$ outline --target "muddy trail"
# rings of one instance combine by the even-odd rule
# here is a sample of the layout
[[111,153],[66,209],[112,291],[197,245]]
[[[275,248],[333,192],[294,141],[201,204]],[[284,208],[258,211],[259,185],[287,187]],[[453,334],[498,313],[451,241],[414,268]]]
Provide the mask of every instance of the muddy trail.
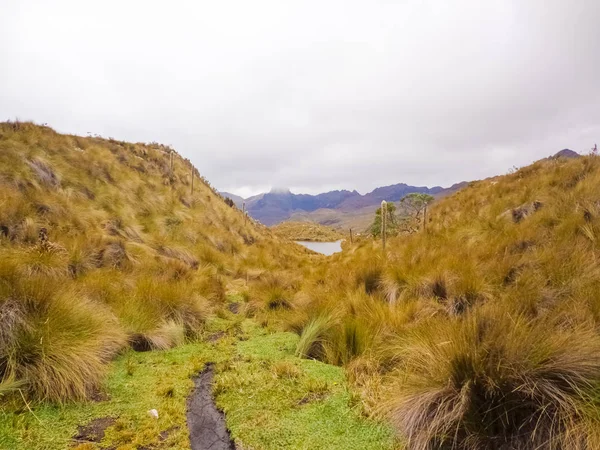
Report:
[[187,423],[190,434],[191,450],[235,450],[235,446],[227,429],[224,414],[216,406],[212,394],[212,382],[214,374],[214,364],[208,364],[202,372],[194,379],[195,387],[187,401]]

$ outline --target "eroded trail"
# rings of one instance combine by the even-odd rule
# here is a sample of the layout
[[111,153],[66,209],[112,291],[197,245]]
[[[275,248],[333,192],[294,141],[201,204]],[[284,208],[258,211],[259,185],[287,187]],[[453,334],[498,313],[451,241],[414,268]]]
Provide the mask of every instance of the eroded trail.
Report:
[[213,364],[207,364],[206,368],[194,379],[195,387],[188,399],[187,404],[187,423],[190,434],[191,446],[192,450],[235,450],[235,446],[227,429],[224,415],[216,406],[212,394],[212,382],[214,374],[214,368]]

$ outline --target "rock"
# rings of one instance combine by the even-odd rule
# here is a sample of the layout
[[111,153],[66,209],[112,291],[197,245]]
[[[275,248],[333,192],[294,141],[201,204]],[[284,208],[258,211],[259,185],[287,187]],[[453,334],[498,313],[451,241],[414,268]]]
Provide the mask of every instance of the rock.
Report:
[[524,204],[516,208],[506,211],[498,216],[499,219],[502,218],[510,217],[514,223],[519,223],[533,213],[539,210],[543,205],[543,203],[539,201],[532,201],[534,202]]
[[158,411],[156,409],[152,409],[148,411],[148,414],[152,417],[156,419],[160,418],[159,417]]

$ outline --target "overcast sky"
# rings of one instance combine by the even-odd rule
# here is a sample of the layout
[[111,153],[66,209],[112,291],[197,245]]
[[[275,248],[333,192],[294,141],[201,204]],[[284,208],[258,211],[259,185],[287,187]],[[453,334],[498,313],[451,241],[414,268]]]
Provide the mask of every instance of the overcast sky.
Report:
[[125,140],[167,143],[191,160],[216,188],[247,196],[274,187],[289,187],[295,192],[315,193],[339,188],[356,189],[365,194],[375,187],[402,182],[419,185],[444,185],[500,174],[567,147],[585,153],[600,139],[600,0],[407,0],[387,1],[319,0],[103,1],[54,1],[0,0],[0,120],[17,119],[47,123],[59,131],[84,135],[88,132]]

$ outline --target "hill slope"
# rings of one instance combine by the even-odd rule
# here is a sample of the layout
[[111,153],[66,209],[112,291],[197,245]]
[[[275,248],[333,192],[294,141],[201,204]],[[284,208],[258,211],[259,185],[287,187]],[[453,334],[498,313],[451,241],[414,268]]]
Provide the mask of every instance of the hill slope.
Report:
[[[108,360],[127,345],[140,350],[169,348],[198,333],[209,315],[223,304],[228,286],[245,284],[251,274],[270,270],[281,271],[295,262],[302,251],[294,246],[281,245],[268,229],[246,222],[238,210],[228,207],[190,164],[171,149],[157,144],[132,144],[110,140],[61,135],[48,128],[26,123],[2,123],[0,127],[0,310],[0,394],[18,385],[30,398],[60,401],[89,398],[99,386]],[[192,172],[195,179],[192,193]]]
[[481,448],[560,449],[600,448],[600,395],[600,264],[600,157],[545,159],[508,175],[476,182],[431,206],[427,231],[389,239],[384,252],[380,241],[365,240],[352,246],[347,243],[343,252],[314,267],[291,309],[296,312],[283,319],[283,326],[300,333],[299,353],[334,364],[344,365],[374,413],[386,415],[407,440],[408,448],[477,449]]
[[328,242],[336,241],[343,238],[344,236],[331,228],[321,225],[309,222],[283,222],[272,227],[271,228],[274,234],[283,239],[299,241]]
[[[175,154],[171,170],[171,149],[154,144],[130,144],[109,140],[60,135],[48,128],[19,123],[0,124],[0,395],[0,447],[69,448],[78,423],[101,414],[115,421],[103,442],[85,442],[79,448],[189,447],[185,423],[185,399],[193,376],[210,361],[218,365],[214,393],[235,438],[255,448],[303,448],[308,441],[329,448],[399,448],[387,427],[364,418],[370,414],[392,423],[407,449],[600,449],[600,157],[548,158],[504,176],[475,182],[432,205],[426,231],[389,238],[386,245],[368,238],[344,244],[344,252],[323,259],[276,238],[269,230],[244,219],[238,209],[228,207],[206,182],[197,183],[192,194],[189,163]],[[104,371],[112,367],[106,387],[113,399],[55,407],[53,403],[99,397]],[[157,420],[145,412],[158,404],[162,415]],[[143,354],[132,351],[162,350]]]

